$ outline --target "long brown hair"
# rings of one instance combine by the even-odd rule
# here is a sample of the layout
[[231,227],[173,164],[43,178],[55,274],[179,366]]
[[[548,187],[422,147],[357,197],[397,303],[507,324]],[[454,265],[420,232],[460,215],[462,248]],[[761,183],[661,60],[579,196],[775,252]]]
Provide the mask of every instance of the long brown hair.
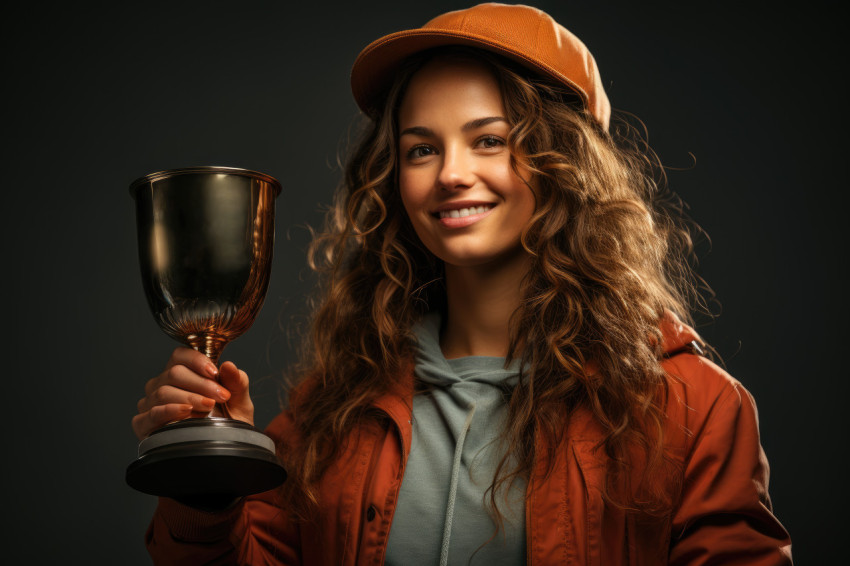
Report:
[[[471,57],[490,67],[499,81],[511,130],[508,141],[515,170],[529,170],[536,178],[537,209],[521,240],[533,261],[521,292],[523,301],[511,321],[509,359],[523,359],[519,384],[508,393],[509,419],[502,436],[506,450],[489,493],[490,503],[500,523],[496,493],[519,477],[528,477],[537,458],[546,458],[557,447],[573,409],[582,405],[591,411],[605,433],[600,446],[608,456],[607,499],[618,506],[654,515],[670,514],[678,471],[663,446],[665,376],[660,364],[662,339],[659,323],[668,311],[691,323],[690,310],[700,303],[696,277],[688,260],[693,255],[692,232],[675,198],[671,199],[658,160],[628,121],[615,121],[609,134],[594,121],[574,94],[498,56],[466,47],[416,55],[400,72],[388,94],[381,114],[367,128],[348,160],[343,181],[323,232],[314,239],[310,254],[311,266],[324,277],[299,373],[301,383],[289,403],[301,439],[298,446],[287,447],[289,478],[284,489],[298,511],[307,513],[318,504],[317,482],[357,426],[378,417],[371,406],[377,398],[402,386],[417,345],[410,328],[426,311],[446,308],[441,264],[419,241],[402,207],[397,184],[397,110],[411,76],[433,56]],[[635,489],[622,487],[639,461],[644,479]]]

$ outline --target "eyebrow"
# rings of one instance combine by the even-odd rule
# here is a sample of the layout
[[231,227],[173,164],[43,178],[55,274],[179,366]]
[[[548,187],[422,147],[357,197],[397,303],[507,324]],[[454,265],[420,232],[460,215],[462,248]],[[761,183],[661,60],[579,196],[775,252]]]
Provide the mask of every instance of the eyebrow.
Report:
[[[495,122],[503,122],[507,123],[507,119],[500,116],[493,116],[489,117],[485,117],[472,120],[464,124],[460,129],[465,132],[477,129],[488,125]],[[403,130],[400,132],[399,137],[409,134],[425,137],[433,137],[434,135],[431,129],[421,126],[414,126]]]

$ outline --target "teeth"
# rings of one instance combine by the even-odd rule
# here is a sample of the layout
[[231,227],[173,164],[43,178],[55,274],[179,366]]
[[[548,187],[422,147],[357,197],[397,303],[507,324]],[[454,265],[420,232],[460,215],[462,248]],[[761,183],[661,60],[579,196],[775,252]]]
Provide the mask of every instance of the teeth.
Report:
[[493,207],[490,205],[483,205],[483,206],[463,208],[446,211],[442,211],[438,214],[440,218],[460,218],[476,214],[481,214]]

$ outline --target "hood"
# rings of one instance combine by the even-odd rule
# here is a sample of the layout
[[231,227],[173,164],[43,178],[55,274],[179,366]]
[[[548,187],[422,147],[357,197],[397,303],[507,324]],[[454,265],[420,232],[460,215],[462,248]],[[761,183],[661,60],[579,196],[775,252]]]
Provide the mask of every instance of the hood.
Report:
[[[439,342],[441,315],[433,311],[426,314],[413,328],[418,341],[418,347],[415,359],[415,376],[425,383],[441,387],[446,387],[464,382],[471,383],[480,383],[498,386],[507,380],[514,380],[519,372],[520,360],[514,360],[508,368],[504,367],[504,357],[475,356],[454,360],[448,360],[443,356]],[[486,367],[487,371],[479,371]]]

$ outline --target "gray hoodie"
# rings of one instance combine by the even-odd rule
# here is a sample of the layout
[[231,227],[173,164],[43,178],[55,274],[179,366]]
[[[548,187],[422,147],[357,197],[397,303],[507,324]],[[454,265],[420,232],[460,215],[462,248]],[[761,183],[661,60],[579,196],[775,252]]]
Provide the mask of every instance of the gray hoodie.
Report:
[[498,532],[485,504],[485,492],[490,486],[503,449],[498,442],[507,412],[502,386],[516,384],[519,361],[504,369],[505,358],[477,356],[446,360],[439,346],[440,316],[430,312],[415,328],[419,346],[414,373],[418,380],[432,386],[432,391],[415,396],[413,401],[412,444],[390,532],[385,563],[389,565],[467,564],[512,565],[525,563],[524,484],[516,483],[509,493],[509,503],[505,503],[503,496],[498,500],[499,509],[504,517],[504,529]]

